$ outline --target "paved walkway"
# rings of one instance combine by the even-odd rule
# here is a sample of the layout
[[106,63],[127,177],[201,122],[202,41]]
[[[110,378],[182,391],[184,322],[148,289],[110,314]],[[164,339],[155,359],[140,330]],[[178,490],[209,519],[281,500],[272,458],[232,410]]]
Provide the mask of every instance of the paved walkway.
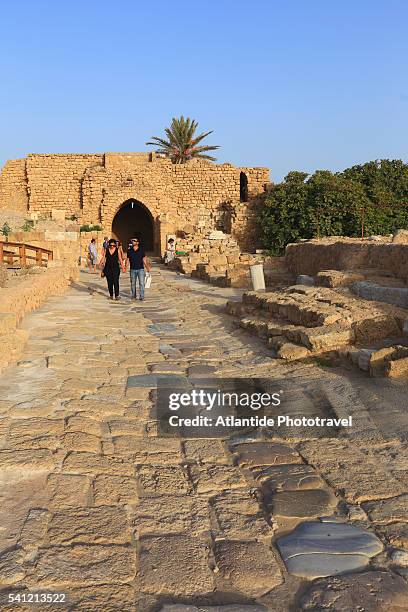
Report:
[[[3,373],[0,386],[0,544],[0,581],[4,588],[1,610],[33,609],[21,601],[21,595],[38,592],[67,593],[64,610],[110,611],[197,610],[241,611],[306,609],[317,610],[330,588],[326,581],[309,582],[322,574],[321,565],[339,564],[343,572],[359,568],[367,573],[350,575],[335,587],[345,598],[350,589],[362,594],[356,605],[387,604],[383,609],[406,610],[406,594],[401,557],[396,574],[388,548],[408,549],[407,494],[408,451],[401,419],[394,431],[380,409],[376,415],[362,399],[362,384],[309,364],[287,365],[272,359],[261,342],[234,327],[232,319],[222,312],[225,302],[240,291],[214,288],[155,266],[152,287],[145,302],[130,302],[128,280],[123,278],[122,302],[108,302],[104,280],[85,272],[63,297],[53,298],[23,322],[31,336],[23,360]],[[332,416],[355,413],[354,433],[322,441],[304,430],[277,440],[250,435],[240,440],[199,439],[181,440],[158,437],[153,392],[148,386],[128,386],[128,378],[156,374],[250,378],[254,376],[282,379],[292,397],[293,414]],[[317,534],[295,532],[297,551],[285,536],[292,534],[299,524],[312,521]],[[380,580],[379,595],[366,594],[367,583]],[[7,604],[9,594],[20,594],[20,604]],[[354,609],[349,602],[337,609],[334,598],[329,610]],[[319,544],[323,535],[336,540],[335,545]],[[42,604],[39,609],[58,609],[54,604]],[[324,524],[317,517],[338,516]]]

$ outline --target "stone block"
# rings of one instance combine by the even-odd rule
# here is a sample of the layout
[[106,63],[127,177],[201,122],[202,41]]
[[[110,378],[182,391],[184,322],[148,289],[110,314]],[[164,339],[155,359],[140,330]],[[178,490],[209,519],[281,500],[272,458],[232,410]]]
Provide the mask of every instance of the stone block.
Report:
[[284,465],[271,466],[259,471],[255,470],[254,472],[256,480],[261,482],[261,488],[264,497],[269,496],[276,491],[294,491],[308,489],[315,489],[324,487],[325,483],[312,467],[302,464],[292,464]]
[[313,440],[301,443],[300,452],[309,464],[319,469],[324,475],[326,481],[336,490],[343,491],[347,500],[352,503],[360,503],[366,501],[394,497],[404,492],[404,487],[383,464],[370,458],[349,442],[337,439],[325,439],[325,451],[322,455],[322,441]]
[[311,287],[315,285],[315,281],[314,277],[306,275],[299,275],[296,280],[296,284],[299,285],[303,285]]
[[208,550],[204,541],[184,535],[144,537],[140,539],[140,563],[139,576],[142,591],[153,594],[158,593],[163,595],[182,596],[205,594],[212,592],[215,586],[213,575],[209,567]]
[[197,493],[211,493],[226,489],[230,489],[247,488],[246,480],[236,467],[225,465],[216,465],[206,464],[202,466],[194,465],[189,467],[190,477],[192,482]]
[[51,211],[51,218],[55,221],[60,221],[65,222],[66,211],[64,210],[63,210],[52,208]]
[[337,505],[337,498],[327,489],[320,488],[318,489],[313,489],[290,491],[282,491],[274,492],[266,497],[265,501],[273,516],[278,516],[288,518],[309,518],[322,516],[332,514]]
[[55,473],[49,475],[47,481],[47,495],[49,496],[51,508],[61,508],[81,506],[85,506],[89,503],[90,497],[90,487],[91,481],[89,477],[80,475],[70,474],[61,474]]
[[393,236],[392,241],[395,244],[408,244],[408,230],[404,229],[399,229],[394,232]]
[[239,540],[244,540],[257,539],[264,536],[270,535],[272,531],[259,507],[257,502],[254,498],[250,496],[249,491],[228,491],[228,490],[210,498],[213,520],[212,530],[214,537]]
[[113,506],[101,506],[93,508],[69,508],[54,512],[48,524],[46,543],[56,545],[63,545],[76,543],[103,544],[124,544],[131,541],[131,532],[124,509]]
[[124,476],[118,476],[107,474],[99,474],[95,479],[92,485],[94,501],[94,505],[119,504],[125,505],[131,502],[136,502],[138,495],[136,479],[132,477]]
[[367,566],[371,558],[382,551],[383,545],[375,535],[359,527],[333,521],[307,522],[301,524],[291,533],[278,539],[277,545],[289,572],[301,577],[309,579],[336,575],[363,569]]
[[372,522],[380,524],[385,524],[394,523],[398,521],[406,521],[407,516],[408,498],[408,494],[405,493],[397,497],[390,497],[390,499],[385,499],[374,502],[376,503],[371,502],[364,504],[364,508]]
[[165,500],[161,497],[154,498],[150,497],[140,499],[138,503],[128,509],[138,538],[148,535],[155,535],[182,534],[190,536],[201,536],[210,534],[210,520],[208,504],[205,499],[180,494],[166,496]]
[[386,366],[385,371],[386,376],[391,377],[395,377],[404,376],[408,374],[408,357],[403,358],[389,361]]
[[377,284],[369,281],[361,281],[353,283],[352,288],[353,292],[360,297],[369,300],[383,302],[397,306],[401,308],[408,308],[408,288],[383,286]]
[[138,488],[140,496],[155,494],[173,495],[178,493],[185,494],[190,492],[191,486],[188,481],[186,472],[181,467],[175,466],[150,466],[138,466],[136,472],[137,474]]
[[90,545],[77,544],[70,546],[51,546],[47,548],[40,548],[36,557],[34,570],[37,580],[41,583],[51,586],[69,586],[73,583],[84,585],[113,584],[129,582],[134,579],[136,571],[135,551],[132,547],[120,545]]
[[316,278],[316,284],[320,286],[332,288],[339,287],[351,286],[354,282],[366,279],[364,275],[359,273],[345,270],[325,270],[317,273]]
[[271,549],[267,546],[259,542],[243,542],[224,540],[216,542],[214,551],[216,563],[222,577],[228,581],[236,590],[252,597],[259,597],[282,583],[283,579],[279,565]]
[[265,466],[285,464],[297,464],[301,463],[301,459],[298,453],[288,445],[272,442],[252,442],[248,443],[235,444],[231,449],[240,465],[244,467],[253,468],[257,466]]
[[277,352],[279,357],[287,361],[293,361],[306,358],[310,355],[310,351],[305,346],[301,346],[289,342],[285,342],[280,345]]
[[302,597],[300,603],[300,610],[312,612],[319,610],[330,610],[334,612],[352,611],[377,611],[402,612],[407,608],[408,594],[408,587],[404,579],[393,573],[382,571],[369,571],[316,581]]

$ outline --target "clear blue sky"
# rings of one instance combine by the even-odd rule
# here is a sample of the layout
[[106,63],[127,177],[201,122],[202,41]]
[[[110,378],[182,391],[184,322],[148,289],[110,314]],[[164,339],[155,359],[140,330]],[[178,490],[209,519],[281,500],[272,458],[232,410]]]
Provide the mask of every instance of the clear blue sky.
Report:
[[173,116],[184,114],[197,119],[202,130],[215,130],[210,142],[221,145],[217,159],[240,165],[270,166],[272,180],[279,180],[290,170],[340,169],[375,158],[408,158],[408,35],[408,2],[404,0],[263,0],[133,1],[22,0],[15,4],[2,2],[0,26],[1,89],[0,104],[0,165],[8,158],[24,157],[28,152],[73,152],[142,151],[151,135],[160,135]]

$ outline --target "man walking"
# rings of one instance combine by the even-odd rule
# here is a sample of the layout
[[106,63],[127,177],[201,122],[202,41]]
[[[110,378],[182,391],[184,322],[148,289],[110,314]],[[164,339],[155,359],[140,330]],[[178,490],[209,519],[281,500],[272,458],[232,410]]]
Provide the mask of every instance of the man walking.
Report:
[[89,268],[91,273],[96,273],[97,258],[98,258],[95,238],[93,238],[88,246],[88,256]]
[[132,246],[128,249],[127,254],[126,267],[130,264],[130,272],[131,294],[132,299],[137,299],[137,279],[139,283],[139,299],[144,301],[145,277],[145,272],[150,272],[150,267],[145,253],[140,244],[138,239],[135,238],[131,240]]

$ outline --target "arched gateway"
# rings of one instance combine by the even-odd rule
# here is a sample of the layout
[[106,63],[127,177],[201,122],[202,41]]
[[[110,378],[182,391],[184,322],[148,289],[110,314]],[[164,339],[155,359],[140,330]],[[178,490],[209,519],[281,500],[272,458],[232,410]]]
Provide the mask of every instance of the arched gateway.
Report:
[[155,243],[155,225],[153,217],[148,208],[140,202],[134,199],[128,199],[120,207],[113,219],[112,226],[112,235],[122,242],[123,248],[127,248],[131,238],[136,237],[140,240],[143,247],[147,252],[154,253]]
[[234,167],[230,164],[214,164],[204,160],[191,160],[184,164],[172,164],[171,160],[149,152],[115,153],[108,152],[95,154],[30,154],[24,159],[8,161],[0,173],[0,207],[27,213],[34,218],[51,215],[61,218],[73,218],[81,225],[101,225],[101,236],[113,234],[126,245],[131,237],[138,233],[142,235],[146,250],[163,256],[169,234],[180,238],[188,236],[187,251],[198,252],[209,235],[215,230],[222,230],[238,241],[241,250],[248,251],[258,247],[258,232],[255,221],[259,194],[263,194],[265,184],[269,184],[269,170],[265,168]]

